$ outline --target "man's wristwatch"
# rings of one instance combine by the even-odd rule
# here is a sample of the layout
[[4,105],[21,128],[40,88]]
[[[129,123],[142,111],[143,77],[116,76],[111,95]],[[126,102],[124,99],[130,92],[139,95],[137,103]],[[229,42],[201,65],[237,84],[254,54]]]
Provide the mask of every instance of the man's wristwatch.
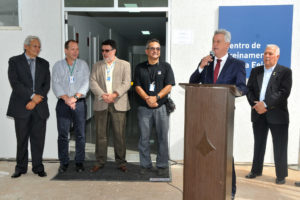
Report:
[[77,100],[79,100],[79,97],[75,94],[73,97]]
[[160,96],[158,94],[156,95],[157,101],[160,100]]

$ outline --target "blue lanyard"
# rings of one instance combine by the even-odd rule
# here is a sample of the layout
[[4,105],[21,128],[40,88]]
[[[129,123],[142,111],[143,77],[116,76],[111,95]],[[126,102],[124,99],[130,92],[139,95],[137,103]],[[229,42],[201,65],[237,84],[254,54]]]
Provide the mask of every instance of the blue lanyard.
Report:
[[111,65],[109,68],[107,62],[106,65],[106,69],[107,77],[109,77],[109,75],[110,71],[114,68],[115,64],[115,60]]

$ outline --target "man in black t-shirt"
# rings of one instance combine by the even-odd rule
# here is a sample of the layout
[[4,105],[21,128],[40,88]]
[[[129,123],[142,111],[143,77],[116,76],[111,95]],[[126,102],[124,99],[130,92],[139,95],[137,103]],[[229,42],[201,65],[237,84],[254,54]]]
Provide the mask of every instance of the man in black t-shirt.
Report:
[[140,138],[138,146],[140,155],[141,174],[145,174],[146,171],[152,168],[152,164],[150,154],[149,140],[153,124],[155,124],[156,134],[157,132],[158,148],[156,162],[157,171],[158,175],[164,175],[168,166],[169,153],[168,152],[168,141],[169,117],[167,113],[165,104],[167,97],[175,83],[174,75],[171,67],[168,63],[159,61],[160,53],[160,44],[158,40],[152,39],[147,42],[145,51],[148,57],[148,61],[138,64],[135,69],[134,80],[134,87],[139,97],[138,100],[139,105],[138,110],[138,116],[140,131]]

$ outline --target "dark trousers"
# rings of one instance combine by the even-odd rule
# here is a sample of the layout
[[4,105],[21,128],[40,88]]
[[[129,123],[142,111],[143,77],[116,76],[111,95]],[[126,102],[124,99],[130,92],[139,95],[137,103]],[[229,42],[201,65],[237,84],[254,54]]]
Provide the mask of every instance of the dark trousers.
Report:
[[234,159],[233,157],[232,164],[232,196],[235,196],[236,192],[236,175],[234,163]]
[[118,111],[115,109],[113,104],[109,104],[108,109],[101,111],[95,111],[96,135],[96,150],[95,148],[96,159],[99,165],[102,165],[106,163],[107,159],[108,133],[109,135],[110,128],[112,128],[114,146],[115,158],[116,163],[120,166],[125,165],[126,161],[125,159],[126,153],[125,135],[126,123],[126,112],[122,111]]
[[17,161],[17,164],[15,168],[15,172],[26,173],[28,164],[28,140],[30,139],[31,152],[32,162],[32,171],[36,173],[44,170],[44,167],[42,163],[42,158],[44,147],[45,140],[46,124],[46,119],[42,119],[36,111],[37,110],[33,110],[30,116],[26,118],[15,118],[15,126],[17,142],[17,153],[16,157]]
[[85,158],[85,138],[86,116],[86,111],[87,109],[85,99],[79,99],[76,103],[76,109],[72,110],[61,98],[57,103],[56,110],[57,121],[58,137],[58,156],[61,164],[68,164],[69,160],[69,134],[71,123],[73,123],[75,136],[76,136],[76,144],[75,163],[82,163]]
[[270,128],[272,136],[273,144],[274,158],[275,162],[276,174],[277,178],[284,178],[288,175],[287,162],[287,157],[288,135],[288,124],[272,124],[268,123],[265,117],[261,116],[256,122],[253,122],[254,142],[254,151],[253,162],[251,172],[257,174],[261,174],[263,170],[263,166],[265,150],[266,146],[267,136]]

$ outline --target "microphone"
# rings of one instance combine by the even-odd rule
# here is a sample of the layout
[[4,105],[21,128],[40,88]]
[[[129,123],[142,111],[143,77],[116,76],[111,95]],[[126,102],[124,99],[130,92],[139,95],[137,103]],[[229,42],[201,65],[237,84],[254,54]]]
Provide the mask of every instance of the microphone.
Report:
[[[210,51],[209,55],[213,58],[211,59],[213,59],[215,55],[214,51]],[[199,68],[199,66],[200,66],[202,59],[199,63],[197,68]],[[207,67],[210,63],[209,61],[207,64]]]
[[[210,51],[209,55],[212,57],[213,60],[215,56],[215,52],[214,51]],[[211,64],[210,63],[209,61],[207,65]],[[212,62],[213,62],[213,61],[212,60]]]
[[[212,58],[213,60],[215,56],[215,52],[211,50],[209,54]],[[205,82],[203,83],[208,83],[206,80],[207,75],[207,71],[208,69],[207,68],[209,67],[206,67],[204,79]],[[207,66],[209,66],[210,62],[209,63],[208,61]],[[213,62],[213,61],[212,60],[212,62]]]

